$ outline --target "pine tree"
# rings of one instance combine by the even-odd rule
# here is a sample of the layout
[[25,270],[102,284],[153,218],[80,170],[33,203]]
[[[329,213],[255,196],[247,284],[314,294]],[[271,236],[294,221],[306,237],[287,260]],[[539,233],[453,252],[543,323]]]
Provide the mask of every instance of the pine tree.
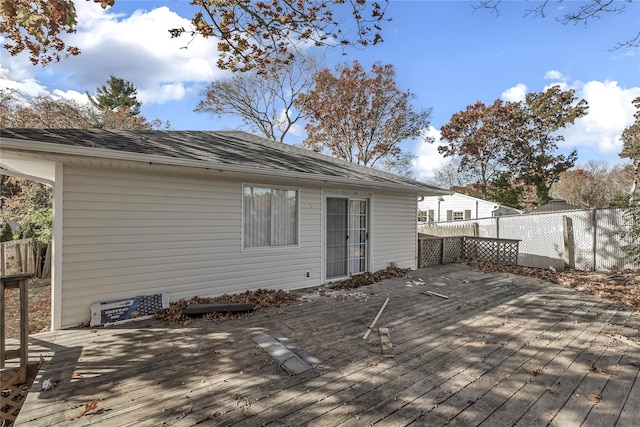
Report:
[[96,90],[96,94],[95,98],[87,94],[92,105],[103,111],[108,110],[118,112],[125,110],[132,116],[138,116],[140,113],[141,102],[137,100],[137,88],[130,82],[112,75],[107,83],[108,87],[104,85]]

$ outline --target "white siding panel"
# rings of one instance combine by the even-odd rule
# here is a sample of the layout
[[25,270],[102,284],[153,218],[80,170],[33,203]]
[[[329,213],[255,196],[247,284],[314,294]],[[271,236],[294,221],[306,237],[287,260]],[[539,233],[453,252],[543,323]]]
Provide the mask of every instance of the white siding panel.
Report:
[[376,271],[388,267],[390,262],[395,262],[399,268],[416,268],[416,243],[417,237],[416,226],[417,200],[416,196],[385,194],[376,193],[373,200],[372,218],[373,222],[371,235],[372,255],[371,270]]
[[[195,296],[211,296],[260,288],[291,289],[315,285],[320,282],[321,237],[320,226],[320,189],[300,188],[300,247],[251,250],[241,251],[242,208],[242,182],[213,180],[204,177],[143,173],[125,170],[93,168],[67,165],[64,170],[64,203],[63,236],[64,254],[62,280],[62,326],[70,326],[89,320],[89,308],[92,303],[153,293],[168,292],[173,300]],[[308,270],[311,277],[305,278]]]
[[[451,195],[425,197],[423,201],[419,202],[419,210],[427,212],[430,210],[434,210],[434,222],[447,221],[447,210],[464,213],[467,210],[471,211],[471,219],[492,217],[494,209],[498,206],[496,203],[458,194]],[[438,207],[440,210],[440,214],[438,217]],[[438,202],[438,197],[443,200]]]

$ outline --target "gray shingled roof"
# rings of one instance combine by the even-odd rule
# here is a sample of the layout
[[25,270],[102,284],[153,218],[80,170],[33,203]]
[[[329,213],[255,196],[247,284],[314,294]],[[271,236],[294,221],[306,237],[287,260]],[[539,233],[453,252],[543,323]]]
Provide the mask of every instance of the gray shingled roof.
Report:
[[166,163],[171,164],[172,160],[187,160],[205,162],[214,166],[224,167],[224,165],[239,166],[247,168],[344,178],[363,181],[401,185],[406,186],[407,190],[435,192],[445,191],[420,182],[378,170],[361,166],[298,147],[273,141],[240,131],[114,131],[91,129],[0,129],[0,139],[9,139],[52,144],[49,152],[56,153],[56,145],[110,150],[115,152],[159,156],[166,158]]

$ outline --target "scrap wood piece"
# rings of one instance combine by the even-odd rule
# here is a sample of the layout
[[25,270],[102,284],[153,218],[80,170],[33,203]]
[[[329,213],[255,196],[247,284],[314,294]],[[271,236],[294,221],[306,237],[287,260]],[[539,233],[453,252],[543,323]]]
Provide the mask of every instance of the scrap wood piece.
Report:
[[435,292],[429,291],[421,291],[420,293],[427,295],[431,295],[441,297],[441,298],[448,299],[449,297],[445,295],[440,294]]
[[373,329],[373,328],[381,315],[386,306],[389,301],[389,297],[388,299],[387,297],[384,303],[376,316],[369,327],[368,328],[363,337],[364,340],[366,340]]
[[279,365],[281,367],[291,375],[296,375],[312,369],[312,366],[310,365],[293,352],[285,345],[275,338],[265,333],[253,336],[253,340],[269,354]]
[[231,313],[248,312],[253,311],[253,305],[250,303],[215,303],[209,304],[189,303],[183,310],[183,314],[188,315],[201,315],[218,312],[225,313]]
[[382,353],[383,357],[394,357],[393,346],[391,340],[389,329],[385,327],[379,328],[380,340],[381,338]]

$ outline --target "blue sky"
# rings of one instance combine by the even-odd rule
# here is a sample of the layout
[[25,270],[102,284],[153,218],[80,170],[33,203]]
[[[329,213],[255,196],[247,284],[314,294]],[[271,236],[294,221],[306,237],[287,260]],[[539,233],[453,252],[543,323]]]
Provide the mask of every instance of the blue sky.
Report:
[[[377,61],[394,64],[400,88],[414,93],[416,108],[433,108],[430,134],[437,137],[439,128],[448,122],[451,116],[479,100],[489,104],[498,98],[516,100],[532,91],[538,92],[553,84],[573,89],[590,103],[590,114],[564,132],[566,140],[560,150],[578,149],[580,163],[590,160],[602,160],[611,164],[619,162],[620,132],[633,121],[632,99],[640,95],[640,48],[611,50],[619,42],[633,37],[640,28],[640,2],[631,2],[623,15],[608,14],[585,25],[564,25],[555,21],[566,9],[585,2],[550,3],[547,18],[522,17],[532,2],[504,1],[498,17],[486,10],[473,11],[473,1],[391,1],[386,13],[394,20],[383,25],[383,44],[365,49],[328,52],[325,64],[329,66],[356,59],[367,66]],[[228,75],[216,68],[215,40],[196,39],[184,50],[185,40],[169,40],[167,29],[186,25],[194,10],[188,1],[138,1],[116,0],[116,6],[105,11],[95,4],[78,0],[79,30],[68,40],[82,49],[83,54],[46,67],[32,66],[26,57],[11,57],[3,51],[0,68],[0,87],[14,87],[27,96],[40,94],[84,100],[86,91],[93,93],[113,75],[127,79],[137,86],[145,117],[170,121],[173,129],[216,129],[237,128],[239,121],[227,118],[219,119],[192,112],[207,82]],[[403,146],[418,156],[414,169],[419,178],[427,180],[443,161],[436,151],[437,146],[408,140]],[[300,132],[288,141],[295,144],[305,136]]]

